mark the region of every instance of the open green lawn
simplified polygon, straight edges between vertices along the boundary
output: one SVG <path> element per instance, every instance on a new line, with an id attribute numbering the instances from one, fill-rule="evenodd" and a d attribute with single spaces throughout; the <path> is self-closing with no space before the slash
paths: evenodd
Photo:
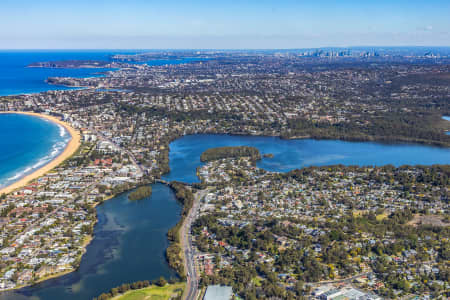
<path id="1" fill-rule="evenodd" d="M 114 300 L 168 300 L 171 296 L 176 294 L 184 289 L 186 283 L 178 283 L 176 284 L 169 284 L 163 287 L 153 286 L 147 288 L 136 290 L 129 291 L 124 294 L 120 296 L 115 297 Z"/>

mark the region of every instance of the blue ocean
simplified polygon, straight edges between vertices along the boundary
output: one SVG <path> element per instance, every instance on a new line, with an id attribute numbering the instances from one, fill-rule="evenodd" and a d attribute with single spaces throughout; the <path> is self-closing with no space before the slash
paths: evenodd
<path id="1" fill-rule="evenodd" d="M 107 71 L 107 69 L 62 69 L 40 68 L 26 68 L 30 63 L 37 62 L 65 60 L 79 59 L 80 60 L 98 60 L 109 61 L 111 53 L 102 51 L 80 51 L 76 52 L 68 51 L 15 51 L 0 51 L 0 96 L 11 95 L 35 93 L 51 90 L 63 90 L 70 89 L 69 87 L 49 85 L 45 82 L 48 77 L 82 77 L 101 76 L 101 72 Z"/>
<path id="2" fill-rule="evenodd" d="M 0 115 L 0 187 L 5 187 L 46 164 L 63 151 L 70 138 L 70 136 L 63 127 L 43 119 L 37 117 L 14 114 Z M 102 76 L 101 72 L 107 71 L 107 69 L 61 69 L 39 68 L 26 68 L 31 63 L 36 62 L 77 59 L 82 60 L 110 60 L 110 55 L 116 52 L 104 51 L 34 51 L 2 50 L 0 54 L 0 96 L 36 93 L 51 90 L 65 90 L 70 88 L 62 86 L 49 85 L 45 82 L 47 78 L 53 76 L 87 77 L 94 76 Z"/>
<path id="3" fill-rule="evenodd" d="M 39 117 L 17 114 L 0 114 L 0 187 L 4 187 L 16 181 L 20 178 L 32 172 L 41 167 L 53 159 L 61 153 L 70 139 L 70 134 L 62 126 Z"/>
<path id="4" fill-rule="evenodd" d="M 56 125 L 36 117 L 17 115 L 0 115 L 0 187 L 7 186 L 27 174 L 42 166 L 60 153 L 64 148 L 70 138 L 69 134 L 62 135 L 63 130 Z M 0 96 L 6 96 L 44 92 L 50 90 L 67 90 L 73 88 L 62 86 L 51 85 L 45 82 L 48 77 L 83 77 L 104 76 L 104 72 L 111 69 L 76 69 L 26 68 L 30 63 L 37 62 L 68 60 L 90 60 L 111 61 L 111 56 L 115 54 L 133 54 L 146 51 L 144 50 L 48 50 L 0 50 Z M 178 64 L 194 60 L 186 57 L 186 59 L 156 60 L 145 62 L 150 65 Z"/>
<path id="5" fill-rule="evenodd" d="M 56 50 L 52 51 L 46 50 L 39 51 L 33 50 L 2 50 L 0 53 L 0 96 L 36 93 L 51 90 L 62 90 L 73 89 L 69 87 L 50 85 L 45 82 L 48 77 L 76 77 L 80 78 L 85 77 L 103 76 L 104 72 L 110 70 L 101 68 L 95 69 L 90 68 L 86 69 L 68 69 L 36 68 L 26 68 L 30 63 L 39 62 L 69 60 L 90 60 L 111 61 L 111 56 L 115 54 L 133 54 L 141 52 L 145 52 L 145 50 L 120 50 L 116 51 L 112 50 Z M 188 58 L 183 59 L 153 60 L 144 63 L 151 65 L 177 64 L 191 61 L 196 59 Z"/>

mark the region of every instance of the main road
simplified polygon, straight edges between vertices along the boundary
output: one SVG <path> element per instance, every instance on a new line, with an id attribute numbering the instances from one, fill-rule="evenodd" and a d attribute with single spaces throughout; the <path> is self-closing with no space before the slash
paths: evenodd
<path id="1" fill-rule="evenodd" d="M 184 252 L 184 264 L 186 272 L 187 278 L 187 282 L 185 290 L 182 299 L 187 300 L 195 300 L 198 295 L 198 282 L 199 278 L 195 264 L 195 251 L 192 242 L 191 227 L 192 223 L 197 217 L 200 205 L 200 200 L 209 192 L 209 188 L 204 190 L 201 190 L 194 194 L 194 201 L 193 205 L 186 218 L 181 229 L 181 245 Z"/>

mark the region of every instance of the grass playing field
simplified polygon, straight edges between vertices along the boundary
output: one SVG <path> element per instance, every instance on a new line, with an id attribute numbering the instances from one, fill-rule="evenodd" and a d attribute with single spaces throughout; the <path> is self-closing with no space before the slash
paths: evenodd
<path id="1" fill-rule="evenodd" d="M 164 287 L 152 286 L 147 288 L 136 290 L 129 291 L 122 295 L 115 297 L 114 300 L 166 300 L 173 296 L 177 294 L 181 294 L 185 286 L 185 283 L 179 283 L 175 284 L 168 284 Z"/>

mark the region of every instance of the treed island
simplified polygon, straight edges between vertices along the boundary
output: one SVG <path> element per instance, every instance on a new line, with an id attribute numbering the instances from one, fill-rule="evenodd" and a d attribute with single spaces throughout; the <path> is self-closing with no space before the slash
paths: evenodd
<path id="1" fill-rule="evenodd" d="M 140 200 L 151 196 L 152 192 L 152 190 L 151 186 L 143 186 L 139 187 L 134 191 L 130 193 L 128 197 L 130 201 L 131 200 Z"/>
<path id="2" fill-rule="evenodd" d="M 248 157 L 254 161 L 261 159 L 261 155 L 258 149 L 254 147 L 246 146 L 231 146 L 227 147 L 222 147 L 212 148 L 208 149 L 201 154 L 200 160 L 203 162 L 208 162 L 221 159 L 227 158 L 231 158 Z"/>

